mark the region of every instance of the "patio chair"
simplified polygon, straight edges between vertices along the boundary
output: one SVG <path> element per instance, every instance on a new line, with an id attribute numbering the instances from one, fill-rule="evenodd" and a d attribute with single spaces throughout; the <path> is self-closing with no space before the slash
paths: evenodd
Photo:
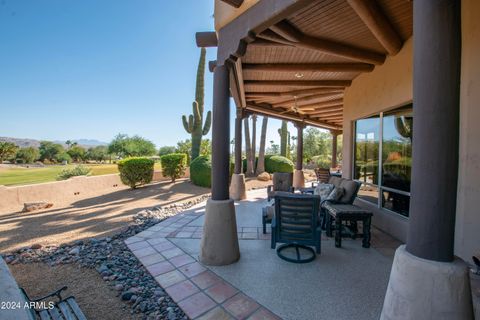
<path id="1" fill-rule="evenodd" d="M 23 288 L 20 288 L 21 291 L 29 305 L 33 304 L 43 306 L 39 309 L 35 308 L 30 308 L 32 319 L 51 320 L 63 319 L 74 320 L 87 320 L 87 319 L 79 307 L 74 297 L 72 296 L 63 299 L 60 293 L 68 288 L 65 286 L 58 290 L 40 298 L 36 299 L 31 299 L 27 294 Z M 58 301 L 53 303 L 51 307 L 48 302 L 52 297 L 56 297 Z"/>
<path id="2" fill-rule="evenodd" d="M 330 178 L 330 171 L 329 169 L 321 168 L 318 168 L 314 169 L 317 179 L 318 183 L 328 183 L 328 182 Z"/>
<path id="3" fill-rule="evenodd" d="M 294 192 L 293 183 L 293 173 L 287 173 L 275 172 L 272 179 L 273 185 L 271 185 L 267 186 L 267 193 L 268 201 L 269 201 L 275 196 L 275 192 Z"/>
<path id="4" fill-rule="evenodd" d="M 290 262 L 299 263 L 306 263 L 314 260 L 317 254 L 321 254 L 321 230 L 318 221 L 318 215 L 320 200 L 320 196 L 305 194 L 289 194 L 284 193 L 275 195 L 275 216 L 272 222 L 271 248 L 275 249 L 277 243 L 284 243 L 276 249 L 277 254 L 280 258 Z M 289 249 L 293 249 L 293 255 L 287 256 Z M 310 247 L 311 246 L 315 247 L 315 251 Z"/>

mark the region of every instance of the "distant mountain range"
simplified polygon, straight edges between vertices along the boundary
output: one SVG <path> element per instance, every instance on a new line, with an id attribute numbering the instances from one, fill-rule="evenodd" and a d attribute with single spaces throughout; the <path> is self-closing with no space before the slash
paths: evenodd
<path id="1" fill-rule="evenodd" d="M 15 144 L 20 147 L 36 147 L 38 148 L 40 144 L 40 140 L 31 139 L 27 139 L 7 137 L 0 137 L 0 141 L 4 141 L 11 142 Z M 75 142 L 79 145 L 84 147 L 87 148 L 97 146 L 101 146 L 108 145 L 108 143 L 93 139 L 74 139 L 76 140 L 71 140 L 69 141 Z M 65 141 L 59 141 L 57 140 L 52 142 L 56 143 L 61 144 L 66 147 Z"/>

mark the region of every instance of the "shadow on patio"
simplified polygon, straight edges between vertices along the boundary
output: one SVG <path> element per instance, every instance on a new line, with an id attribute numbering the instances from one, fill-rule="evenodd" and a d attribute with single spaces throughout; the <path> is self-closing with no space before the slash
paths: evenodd
<path id="1" fill-rule="evenodd" d="M 394 252 L 401 243 L 377 229 L 372 229 L 372 249 L 362 248 L 360 239 L 344 241 L 342 248 L 335 248 L 334 240 L 322 235 L 322 252 L 313 262 L 306 264 L 294 264 L 281 260 L 270 247 L 269 234 L 263 236 L 261 226 L 261 208 L 266 205 L 266 190 L 249 191 L 248 199 L 236 203 L 237 226 L 241 253 L 240 261 L 229 266 L 215 267 L 202 266 L 197 262 L 204 216 L 204 203 L 177 216 L 169 219 L 127 240 L 128 245 L 156 279 L 192 319 L 207 314 L 207 319 L 222 317 L 246 318 L 260 315 L 275 318 L 274 314 L 284 319 L 369 319 L 378 318 L 381 312 Z"/>

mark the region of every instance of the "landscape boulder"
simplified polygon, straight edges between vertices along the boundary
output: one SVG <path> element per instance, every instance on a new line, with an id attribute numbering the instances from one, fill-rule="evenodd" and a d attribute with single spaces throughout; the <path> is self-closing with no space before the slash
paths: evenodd
<path id="1" fill-rule="evenodd" d="M 30 212 L 43 209 L 49 208 L 53 206 L 53 203 L 43 202 L 32 202 L 28 203 L 24 203 L 23 213 L 24 212 Z"/>
<path id="2" fill-rule="evenodd" d="M 257 177 L 257 180 L 262 181 L 269 181 L 270 179 L 270 174 L 267 172 L 262 172 L 264 173 L 260 173 Z"/>

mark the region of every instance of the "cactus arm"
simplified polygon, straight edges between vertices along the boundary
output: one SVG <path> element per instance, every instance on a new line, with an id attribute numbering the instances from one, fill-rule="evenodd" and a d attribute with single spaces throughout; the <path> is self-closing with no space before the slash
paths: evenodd
<path id="1" fill-rule="evenodd" d="M 208 111 L 206 117 L 202 133 L 204 135 L 208 134 L 209 131 L 211 126 L 211 111 Z"/>
<path id="2" fill-rule="evenodd" d="M 184 128 L 185 129 L 187 133 L 191 133 L 191 121 L 188 121 L 187 123 L 187 119 L 185 115 L 182 115 L 182 120 Z M 190 114 L 189 119 L 190 120 L 192 116 Z"/>
<path id="3" fill-rule="evenodd" d="M 194 122 L 194 131 L 195 131 L 199 128 L 201 128 L 202 122 L 202 115 L 200 111 L 200 106 L 198 102 L 196 101 L 195 100 L 192 104 Z"/>

